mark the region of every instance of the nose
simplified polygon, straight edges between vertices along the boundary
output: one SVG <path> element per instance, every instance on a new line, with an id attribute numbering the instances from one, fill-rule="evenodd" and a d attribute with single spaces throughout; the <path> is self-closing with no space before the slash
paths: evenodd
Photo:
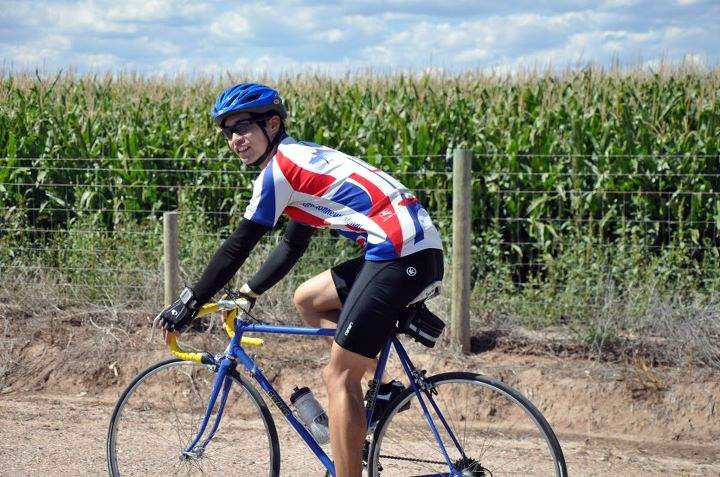
<path id="1" fill-rule="evenodd" d="M 247 138 L 243 135 L 239 135 L 239 134 L 235 132 L 234 131 L 232 136 L 231 141 L 233 145 L 244 145 L 246 141 L 247 143 Z"/>

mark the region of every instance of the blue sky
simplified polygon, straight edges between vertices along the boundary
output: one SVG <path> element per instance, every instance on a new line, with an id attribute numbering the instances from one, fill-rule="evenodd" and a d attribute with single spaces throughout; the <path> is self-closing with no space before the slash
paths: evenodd
<path id="1" fill-rule="evenodd" d="M 720 0 L 637 1 L 633 0 L 590 1 L 517 1 L 513 2 L 376 0 L 356 1 L 291 0 L 255 2 L 167 0 L 0 1 L 0 59 L 6 70 L 41 67 L 46 71 L 73 69 L 80 72 L 131 71 L 151 75 L 221 74 L 225 71 L 258 71 L 272 74 L 310 71 L 328 73 L 367 70 L 385 71 L 438 69 L 454 71 L 477 69 L 512 72 L 530 68 L 563 68 L 592 63 L 608 66 L 615 58 L 622 63 L 655 67 L 663 60 L 692 62 L 704 66 L 716 66 L 720 57 Z"/>

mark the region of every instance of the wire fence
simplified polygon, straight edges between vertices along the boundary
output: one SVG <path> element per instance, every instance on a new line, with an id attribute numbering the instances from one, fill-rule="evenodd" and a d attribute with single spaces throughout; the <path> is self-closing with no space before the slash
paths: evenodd
<path id="1" fill-rule="evenodd" d="M 611 156 L 474 154 L 471 195 L 465 199 L 472 203 L 472 285 L 483 298 L 489 293 L 519 296 L 551 285 L 551 290 L 576 290 L 577 283 L 638 283 L 655 273 L 658 280 L 677 282 L 700 289 L 717 289 L 719 282 L 720 220 L 720 161 L 717 156 L 679 156 L 617 155 Z M 191 282 L 198 277 L 217 246 L 238 224 L 251 193 L 255 171 L 240 169 L 228 159 L 198 159 L 156 158 L 121 159 L 60 158 L 54 159 L 27 159 L 0 166 L 0 201 L 2 205 L 0 272 L 3 277 L 4 301 L 22 292 L 54 289 L 58 300 L 160 303 L 162 299 L 162 213 L 173 209 L 180 212 L 180 268 L 182 281 Z M 426 156 L 411 170 L 400 162 L 397 171 L 386 171 L 406 185 L 424 204 L 439 227 L 448 253 L 451 245 L 453 182 L 448 155 Z M 339 262 L 362 253 L 360 248 L 328 231 L 317 233 L 308 252 L 286 281 L 293 285 Z M 248 278 L 283 233 L 281 223 L 242 269 L 240 279 Z M 590 299 L 576 306 L 600 306 Z"/>

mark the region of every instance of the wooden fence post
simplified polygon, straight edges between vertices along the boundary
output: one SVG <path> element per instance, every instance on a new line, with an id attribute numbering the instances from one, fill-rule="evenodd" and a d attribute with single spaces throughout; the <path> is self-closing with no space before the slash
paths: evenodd
<path id="1" fill-rule="evenodd" d="M 471 185 L 472 151 L 465 149 L 455 149 L 453 156 L 453 207 L 452 228 L 453 232 L 452 245 L 451 333 L 452 342 L 465 354 L 470 353 L 470 340 L 469 311 L 471 290 L 470 285 L 470 279 L 472 259 L 471 252 Z"/>
<path id="2" fill-rule="evenodd" d="M 165 306 L 170 305 L 177 297 L 179 290 L 179 273 L 178 250 L 178 211 L 163 212 L 163 235 L 164 257 L 164 302 Z"/>

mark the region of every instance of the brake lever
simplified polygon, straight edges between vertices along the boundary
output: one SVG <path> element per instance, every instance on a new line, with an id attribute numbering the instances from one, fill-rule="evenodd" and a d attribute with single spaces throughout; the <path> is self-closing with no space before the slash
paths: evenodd
<path id="1" fill-rule="evenodd" d="M 238 291 L 234 291 L 227 287 L 226 286 L 223 290 L 230 299 L 236 299 L 241 297 L 240 292 Z"/>

